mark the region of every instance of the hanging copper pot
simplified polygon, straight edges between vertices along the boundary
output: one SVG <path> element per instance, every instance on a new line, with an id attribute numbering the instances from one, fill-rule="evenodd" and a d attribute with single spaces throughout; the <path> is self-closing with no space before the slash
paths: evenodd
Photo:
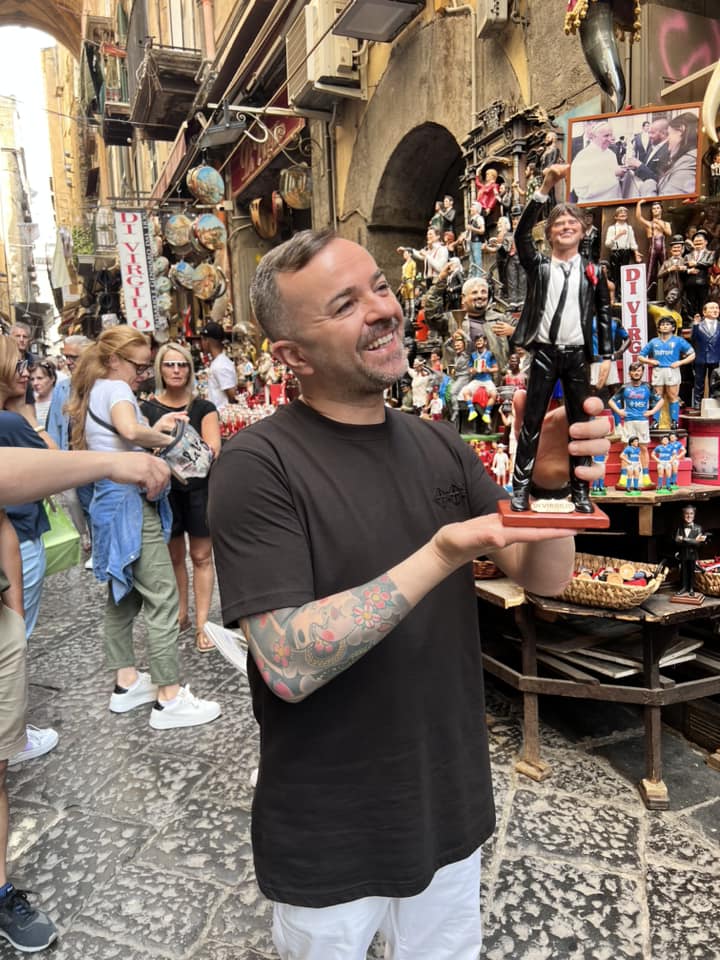
<path id="1" fill-rule="evenodd" d="M 252 223 L 255 230 L 262 239 L 271 239 L 276 236 L 278 229 L 278 221 L 272 206 L 269 210 L 263 207 L 264 198 L 260 197 L 251 200 L 249 209 Z"/>

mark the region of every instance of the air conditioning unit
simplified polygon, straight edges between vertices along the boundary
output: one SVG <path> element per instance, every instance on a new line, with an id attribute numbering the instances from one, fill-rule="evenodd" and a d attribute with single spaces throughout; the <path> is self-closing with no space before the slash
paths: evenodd
<path id="1" fill-rule="evenodd" d="M 503 30 L 509 19 L 509 0 L 477 0 L 477 33 L 478 37 L 486 38 L 495 36 Z"/>
<path id="2" fill-rule="evenodd" d="M 358 40 L 332 35 L 330 28 L 346 5 L 346 0 L 310 0 L 288 31 L 286 37 L 286 57 L 289 101 L 294 106 L 315 109 L 325 109 L 339 97 L 366 99 L 366 93 L 357 60 Z"/>

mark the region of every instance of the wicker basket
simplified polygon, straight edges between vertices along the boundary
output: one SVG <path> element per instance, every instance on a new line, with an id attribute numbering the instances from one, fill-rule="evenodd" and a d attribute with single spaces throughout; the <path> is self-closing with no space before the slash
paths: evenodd
<path id="1" fill-rule="evenodd" d="M 700 570 L 696 570 L 695 575 L 695 586 L 699 589 L 702 594 L 709 596 L 720 596 L 720 573 L 716 572 L 707 572 Z"/>
<path id="2" fill-rule="evenodd" d="M 664 580 L 664 573 L 659 572 L 652 582 L 644 586 L 635 586 L 624 584 L 613 584 L 598 580 L 573 578 L 560 596 L 560 599 L 581 605 L 612 609 L 630 609 L 642 603 L 658 589 Z M 590 554 L 577 553 L 575 559 L 575 569 L 586 568 L 593 573 L 605 567 L 619 567 L 629 562 L 615 558 L 598 556 Z M 646 564 L 629 564 L 639 569 L 644 568 Z"/>

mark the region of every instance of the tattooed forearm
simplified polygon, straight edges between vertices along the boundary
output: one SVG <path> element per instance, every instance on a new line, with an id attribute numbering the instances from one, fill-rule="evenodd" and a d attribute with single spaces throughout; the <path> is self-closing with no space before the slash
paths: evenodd
<path id="1" fill-rule="evenodd" d="M 289 702 L 299 702 L 349 667 L 373 647 L 407 615 L 412 606 L 386 574 L 363 585 L 294 609 L 284 609 L 244 619 L 242 626 L 248 638 L 250 651 L 266 683 L 277 696 Z"/>

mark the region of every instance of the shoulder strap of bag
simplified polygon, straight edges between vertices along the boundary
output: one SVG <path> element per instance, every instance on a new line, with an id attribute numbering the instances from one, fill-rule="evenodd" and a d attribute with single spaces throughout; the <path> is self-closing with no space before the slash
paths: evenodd
<path id="1" fill-rule="evenodd" d="M 119 436 L 119 431 L 110 423 L 102 419 L 95 414 L 89 406 L 88 408 L 88 414 L 96 423 L 115 434 Z"/>

